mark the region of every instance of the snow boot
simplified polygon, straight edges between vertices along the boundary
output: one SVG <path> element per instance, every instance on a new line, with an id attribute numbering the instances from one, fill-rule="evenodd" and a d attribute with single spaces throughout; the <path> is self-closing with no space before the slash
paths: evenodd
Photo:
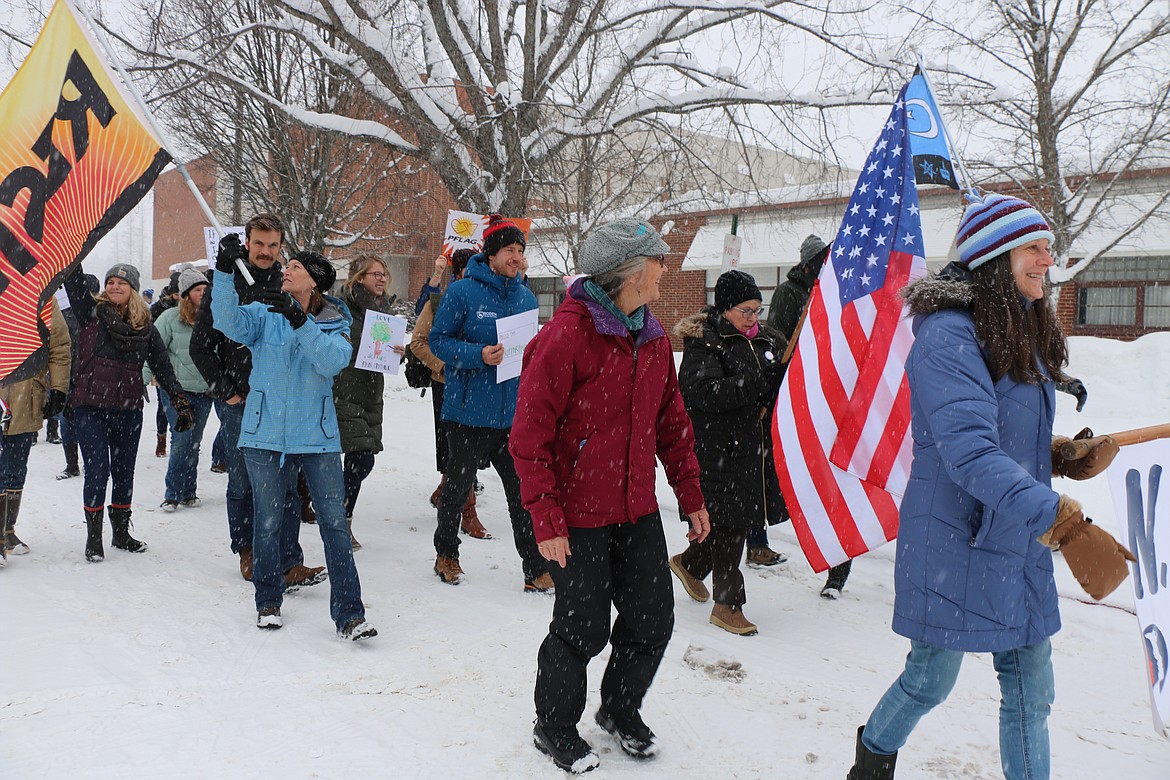
<path id="1" fill-rule="evenodd" d="M 706 603 L 710 598 L 710 592 L 703 582 L 689 573 L 681 563 L 681 553 L 669 558 L 669 566 L 671 570 L 680 581 L 691 598 L 700 603 Z"/>
<path id="2" fill-rule="evenodd" d="M 252 581 L 254 561 L 253 558 L 253 547 L 241 547 L 239 551 L 240 565 L 240 572 L 243 579 L 250 582 Z"/>
<path id="3" fill-rule="evenodd" d="M 657 754 L 658 748 L 654 734 L 645 724 L 637 711 L 630 714 L 621 714 L 609 711 L 603 704 L 596 714 L 595 721 L 602 729 L 616 738 L 624 752 L 635 758 L 650 758 Z"/>
<path id="4" fill-rule="evenodd" d="M 61 480 L 70 478 L 80 476 L 80 470 L 78 456 L 78 446 L 76 442 L 69 442 L 63 444 L 66 463 L 64 470 L 57 475 L 56 479 Z"/>
<path id="5" fill-rule="evenodd" d="M 61 444 L 62 442 L 59 432 L 59 426 L 58 421 L 54 418 L 52 418 L 47 421 L 46 433 L 46 442 L 52 444 Z"/>
<path id="6" fill-rule="evenodd" d="M 264 607 L 258 612 L 257 619 L 257 627 L 266 630 L 276 630 L 282 628 L 282 621 L 280 607 Z"/>
<path id="7" fill-rule="evenodd" d="M 440 482 L 429 498 L 429 502 L 433 508 L 438 509 L 442 491 L 446 482 L 446 475 L 442 475 Z"/>
<path id="8" fill-rule="evenodd" d="M 581 738 L 575 726 L 556 727 L 537 721 L 534 727 L 534 744 L 537 749 L 549 756 L 557 767 L 569 773 L 580 774 L 590 771 L 600 765 L 600 760 L 589 744 Z"/>
<path id="9" fill-rule="evenodd" d="M 23 490 L 8 491 L 3 497 L 4 504 L 1 516 L 4 521 L 4 534 L 3 545 L 7 554 L 18 555 L 23 555 L 30 552 L 29 546 L 20 540 L 15 533 L 15 527 L 20 507 Z"/>
<path id="10" fill-rule="evenodd" d="M 342 639 L 357 642 L 378 636 L 376 628 L 360 617 L 354 617 L 347 621 L 344 625 L 338 632 L 338 637 Z"/>
<path id="11" fill-rule="evenodd" d="M 352 551 L 358 551 L 362 549 L 362 545 L 354 536 L 352 530 L 352 524 L 353 520 L 351 515 L 346 518 L 347 528 L 349 533 Z"/>
<path id="12" fill-rule="evenodd" d="M 775 551 L 766 545 L 749 547 L 747 552 L 746 559 L 747 565 L 753 568 L 768 567 L 777 565 L 786 562 L 788 558 L 785 554 Z"/>
<path id="13" fill-rule="evenodd" d="M 459 585 L 463 580 L 463 571 L 460 566 L 458 558 L 441 555 L 436 557 L 434 568 L 435 573 L 445 584 Z"/>
<path id="14" fill-rule="evenodd" d="M 524 592 L 529 593 L 540 593 L 551 594 L 555 592 L 555 584 L 550 574 L 546 572 L 537 577 L 525 580 L 524 588 Z"/>
<path id="15" fill-rule="evenodd" d="M 294 592 L 303 587 L 309 587 L 319 584 L 327 579 L 328 574 L 324 567 L 308 567 L 301 564 L 297 564 L 284 573 L 284 578 L 286 592 Z"/>
<path id="16" fill-rule="evenodd" d="M 303 523 L 310 524 L 317 523 L 315 511 L 312 504 L 311 495 L 303 474 L 298 474 L 298 479 L 297 488 L 301 503 L 301 518 Z"/>
<path id="17" fill-rule="evenodd" d="M 131 521 L 131 507 L 127 506 L 123 507 L 116 506 L 111 504 L 109 508 L 110 521 L 113 528 L 112 544 L 116 548 L 125 550 L 134 553 L 141 553 L 148 550 L 147 544 L 136 539 L 130 535 Z"/>
<path id="18" fill-rule="evenodd" d="M 165 433 L 156 435 L 156 445 L 155 456 L 159 458 L 167 457 L 167 437 Z"/>
<path id="19" fill-rule="evenodd" d="M 716 603 L 713 608 L 709 621 L 710 623 L 731 633 L 742 636 L 755 636 L 758 632 L 758 628 L 743 615 L 741 606 L 735 605 L 726 605 Z"/>
<path id="20" fill-rule="evenodd" d="M 831 600 L 839 600 L 851 570 L 851 561 L 846 561 L 845 563 L 832 567 L 829 571 L 826 582 L 820 593 L 821 597 Z"/>
<path id="21" fill-rule="evenodd" d="M 882 755 L 873 753 L 866 748 L 862 741 L 862 734 L 864 726 L 858 728 L 856 746 L 855 763 L 847 775 L 846 780 L 893 780 L 897 753 L 890 755 Z"/>
<path id="22" fill-rule="evenodd" d="M 85 549 L 85 557 L 88 562 L 100 562 L 104 560 L 103 536 L 104 516 L 104 509 L 91 510 L 87 508 L 85 512 L 87 533 L 87 539 Z"/>
<path id="23" fill-rule="evenodd" d="M 479 520 L 476 509 L 476 495 L 474 489 L 471 489 L 462 511 L 461 528 L 462 533 L 474 539 L 493 539 L 492 535 L 484 527 Z"/>

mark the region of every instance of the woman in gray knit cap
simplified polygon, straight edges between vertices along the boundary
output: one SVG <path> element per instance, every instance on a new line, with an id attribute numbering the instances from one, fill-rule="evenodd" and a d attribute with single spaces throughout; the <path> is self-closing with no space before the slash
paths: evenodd
<path id="1" fill-rule="evenodd" d="M 579 269 L 589 275 L 571 283 L 566 301 L 526 349 L 510 443 L 525 508 L 531 513 L 536 540 L 556 586 L 553 617 L 538 655 L 534 744 L 561 768 L 576 773 L 595 768 L 600 760 L 576 730 L 587 700 L 587 663 L 610 643 L 613 649 L 601 684 L 601 705 L 594 719 L 630 755 L 644 759 L 658 752 L 654 734 L 643 721 L 639 712 L 673 629 L 673 597 L 661 517 L 655 494 L 656 457 L 661 461 L 683 512 L 691 519 L 690 540 L 703 540 L 710 530 L 694 450 L 694 436 L 679 388 L 669 338 L 646 304 L 658 299 L 668 246 L 651 225 L 627 218 L 596 229 L 580 248 Z M 611 605 L 619 615 L 610 632 Z"/>

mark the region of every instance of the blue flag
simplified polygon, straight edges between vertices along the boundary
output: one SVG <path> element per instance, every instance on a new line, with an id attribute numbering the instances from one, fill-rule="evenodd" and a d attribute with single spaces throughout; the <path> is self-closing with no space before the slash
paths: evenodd
<path id="1" fill-rule="evenodd" d="M 929 87 L 922 73 L 918 69 L 904 91 L 906 112 L 916 184 L 938 184 L 959 189 L 942 125 L 942 120 Z"/>

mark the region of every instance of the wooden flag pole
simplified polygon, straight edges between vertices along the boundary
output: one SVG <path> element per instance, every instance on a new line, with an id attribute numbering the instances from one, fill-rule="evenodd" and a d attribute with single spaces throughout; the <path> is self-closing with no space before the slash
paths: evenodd
<path id="1" fill-rule="evenodd" d="M 1082 439 L 1075 439 L 1061 445 L 1060 452 L 1061 456 L 1069 460 L 1073 460 L 1085 457 L 1096 445 L 1111 439 L 1119 446 L 1125 446 L 1163 438 L 1170 438 L 1170 423 L 1165 423 Z"/>
<path id="2" fill-rule="evenodd" d="M 110 61 L 121 77 L 124 85 L 136 102 L 153 131 L 166 149 L 175 148 L 167 136 L 158 125 L 140 92 L 128 75 L 117 54 L 80 0 L 68 0 L 86 21 L 94 37 L 101 45 Z M 172 158 L 172 162 L 179 171 L 201 209 L 222 240 L 227 233 L 216 217 L 184 165 L 176 159 Z M 243 260 L 237 258 L 236 265 L 249 285 L 254 285 L 255 281 Z M 214 267 L 214 258 L 208 258 L 209 263 Z"/>

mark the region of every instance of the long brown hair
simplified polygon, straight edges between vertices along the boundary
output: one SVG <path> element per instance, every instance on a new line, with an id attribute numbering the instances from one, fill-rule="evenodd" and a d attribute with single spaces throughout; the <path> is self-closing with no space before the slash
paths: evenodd
<path id="1" fill-rule="evenodd" d="M 1019 382 L 1038 384 L 1048 378 L 1058 382 L 1068 380 L 1063 370 L 1069 359 L 1066 337 L 1061 330 L 1045 288 L 1045 296 L 1026 307 L 1013 275 L 1009 254 L 1005 252 L 971 272 L 974 322 L 977 336 L 987 349 L 992 376 L 997 381 L 1007 375 Z M 1037 361 L 1045 367 L 1047 378 L 1037 366 Z"/>
<path id="2" fill-rule="evenodd" d="M 188 325 L 194 325 L 197 317 L 198 307 L 188 295 L 183 295 L 180 301 L 178 317 L 181 322 Z"/>

